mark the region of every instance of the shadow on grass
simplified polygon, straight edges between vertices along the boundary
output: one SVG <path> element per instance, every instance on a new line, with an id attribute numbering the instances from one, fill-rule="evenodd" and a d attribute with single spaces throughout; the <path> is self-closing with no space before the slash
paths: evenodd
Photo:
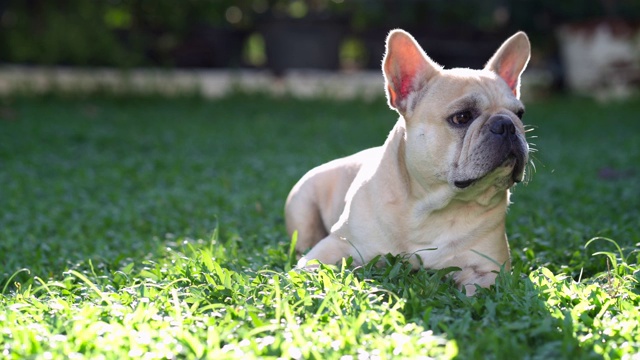
<path id="1" fill-rule="evenodd" d="M 576 336 L 569 312 L 555 316 L 547 302 L 545 293 L 526 276 L 520 273 L 500 273 L 495 286 L 490 289 L 478 289 L 476 296 L 468 297 L 456 289 L 455 284 L 445 275 L 456 269 L 413 271 L 410 264 L 396 257 L 387 256 L 388 265 L 381 268 L 369 266 L 356 270 L 364 278 L 373 279 L 373 285 L 387 290 L 404 303 L 402 310 L 406 320 L 433 331 L 457 342 L 460 358 L 520 358 L 525 355 L 529 358 L 572 359 L 601 358 L 591 346 L 585 346 Z"/>

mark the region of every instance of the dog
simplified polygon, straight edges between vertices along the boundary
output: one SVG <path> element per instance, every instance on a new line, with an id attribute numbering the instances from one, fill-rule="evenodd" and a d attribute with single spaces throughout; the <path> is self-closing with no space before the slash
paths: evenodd
<path id="1" fill-rule="evenodd" d="M 388 103 L 400 116 L 383 145 L 323 164 L 309 171 L 293 187 L 286 201 L 285 212 L 286 227 L 290 237 L 297 230 L 296 252 L 312 249 L 297 262 L 301 269 L 318 263 L 332 264 L 351 256 L 354 265 L 366 264 L 380 254 L 404 255 L 416 269 L 421 266 L 434 269 L 453 267 L 460 268 L 452 276 L 459 288 L 471 296 L 479 287 L 491 287 L 501 267 L 510 270 L 510 251 L 504 227 L 511 186 L 523 180 L 529 152 L 522 119 L 524 107 L 520 99 L 520 78 L 530 58 L 530 43 L 525 32 L 518 32 L 504 42 L 481 70 L 461 68 L 445 69 L 429 58 L 411 35 L 403 30 L 394 30 L 388 34 L 382 67 Z"/>

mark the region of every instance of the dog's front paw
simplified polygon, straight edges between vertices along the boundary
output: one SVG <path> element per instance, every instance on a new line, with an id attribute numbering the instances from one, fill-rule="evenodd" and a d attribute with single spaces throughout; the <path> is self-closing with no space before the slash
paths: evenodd
<path id="1" fill-rule="evenodd" d="M 316 259 L 310 259 L 305 256 L 302 256 L 297 263 L 296 268 L 299 269 L 315 269 L 319 268 L 320 262 Z"/>

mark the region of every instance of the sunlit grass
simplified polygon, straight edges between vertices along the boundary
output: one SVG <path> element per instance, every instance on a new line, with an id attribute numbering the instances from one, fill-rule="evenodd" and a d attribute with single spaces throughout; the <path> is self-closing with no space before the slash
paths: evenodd
<path id="1" fill-rule="evenodd" d="M 638 219 L 640 215 L 640 124 L 636 119 L 639 101 L 602 105 L 568 97 L 529 104 L 525 121 L 536 127 L 536 171 L 527 185 L 515 188 L 507 221 L 514 271 L 499 274 L 496 286 L 469 298 L 460 293 L 445 276 L 454 269 L 412 271 L 401 258 L 383 257 L 384 267 L 323 266 L 312 272 L 293 270 L 295 258 L 283 226 L 282 209 L 288 190 L 305 171 L 318 163 L 383 142 L 395 119 L 382 100 L 373 103 L 314 101 L 238 96 L 213 102 L 196 99 L 25 98 L 0 101 L 4 118 L 0 122 L 0 355 L 4 358 L 301 358 L 338 359 L 344 356 L 371 358 L 625 358 L 640 352 L 640 272 Z"/>

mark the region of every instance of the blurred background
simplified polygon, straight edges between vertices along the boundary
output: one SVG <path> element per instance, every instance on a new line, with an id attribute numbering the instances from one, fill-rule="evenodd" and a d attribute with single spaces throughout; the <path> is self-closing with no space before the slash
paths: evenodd
<path id="1" fill-rule="evenodd" d="M 634 92 L 640 82 L 640 0 L 382 0 L 99 0 L 10 0 L 0 2 L 0 71 L 0 89 L 3 75 L 5 79 L 4 90 L 11 86 L 5 82 L 18 71 L 21 81 L 35 81 L 27 76 L 44 68 L 82 68 L 85 74 L 93 69 L 115 69 L 129 71 L 142 68 L 177 70 L 202 69 L 228 71 L 266 77 L 266 82 L 273 82 L 295 71 L 319 71 L 342 74 L 379 72 L 386 34 L 393 28 L 403 28 L 411 33 L 434 60 L 448 67 L 481 67 L 504 39 L 518 30 L 526 30 L 533 44 L 533 56 L 528 71 L 529 77 L 540 93 L 565 90 L 603 97 L 624 97 Z"/>

